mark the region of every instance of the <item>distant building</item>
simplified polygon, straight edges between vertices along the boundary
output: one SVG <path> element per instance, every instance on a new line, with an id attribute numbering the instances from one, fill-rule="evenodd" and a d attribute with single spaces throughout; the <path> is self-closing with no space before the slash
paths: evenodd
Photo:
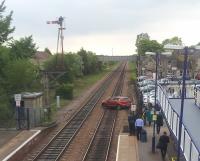
<path id="1" fill-rule="evenodd" d="M 47 60 L 52 56 L 50 53 L 43 51 L 37 51 L 34 56 L 32 60 L 34 61 L 32 62 L 40 66 Z"/>
<path id="2" fill-rule="evenodd" d="M 182 54 L 178 52 L 173 52 L 173 54 L 171 56 L 159 55 L 159 61 L 158 74 L 158 78 L 162 78 L 168 76 L 168 75 L 172 75 L 177 77 L 181 77 L 183 73 L 183 62 L 184 58 L 183 54 Z M 200 53 L 196 52 L 196 53 L 189 54 L 188 61 L 187 76 L 191 78 L 195 78 L 198 75 L 200 80 Z M 155 72 L 155 56 L 141 56 L 141 70 L 142 75 L 144 75 L 148 72 L 147 71 Z"/>

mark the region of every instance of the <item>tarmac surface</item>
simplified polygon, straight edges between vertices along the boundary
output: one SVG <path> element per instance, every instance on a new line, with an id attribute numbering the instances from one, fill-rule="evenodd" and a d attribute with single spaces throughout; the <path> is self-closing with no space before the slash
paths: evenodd
<path id="1" fill-rule="evenodd" d="M 6 159 L 5 159 L 8 155 L 15 152 L 19 147 L 23 145 L 24 142 L 28 140 L 31 136 L 32 136 L 37 132 L 34 130 L 25 130 L 21 131 L 1 131 L 0 134 L 1 140 L 0 138 L 2 145 L 1 143 L 0 150 L 0 160 L 8 160 Z M 2 141 L 3 140 L 5 141 Z"/>
<path id="2" fill-rule="evenodd" d="M 156 149 L 154 154 L 153 152 L 152 154 L 152 142 L 153 130 L 153 126 L 150 127 L 146 126 L 145 129 L 147 132 L 147 142 L 143 142 L 139 141 L 138 142 L 139 151 L 140 161 L 162 161 L 161 153 L 159 149 Z M 155 136 L 156 140 L 156 145 L 158 141 L 161 134 L 162 136 L 163 132 L 163 131 L 167 131 L 167 129 L 165 128 L 161 128 L 160 135 L 155 134 L 157 135 Z M 166 155 L 165 161 L 170 161 L 168 155 Z M 170 133 L 168 132 L 167 132 L 168 134 Z"/>
<path id="3" fill-rule="evenodd" d="M 139 140 L 137 140 L 136 136 L 129 136 L 129 134 L 127 133 L 121 133 L 119 137 L 118 144 L 117 156 L 116 161 L 163 161 L 160 150 L 158 149 L 155 150 L 155 153 L 152 153 L 152 142 L 153 130 L 153 126 L 145 126 L 144 128 L 147 132 L 147 142 L 142 142 Z M 173 161 L 172 158 L 176 155 L 173 142 L 171 140 L 168 146 L 168 150 L 166 156 L 165 161 Z M 155 136 L 156 140 L 156 145 L 158 141 L 160 136 L 162 135 L 165 130 L 169 136 L 169 132 L 166 126 L 163 127 L 161 127 L 161 129 L 160 134 L 156 134 Z"/>
<path id="4" fill-rule="evenodd" d="M 21 132 L 13 129 L 12 130 L 0 129 L 0 150 L 1 148 L 1 147 L 14 137 Z"/>

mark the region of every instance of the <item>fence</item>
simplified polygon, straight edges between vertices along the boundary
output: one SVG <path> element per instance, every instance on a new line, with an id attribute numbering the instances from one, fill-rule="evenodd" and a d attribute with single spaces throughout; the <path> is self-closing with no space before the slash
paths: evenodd
<path id="1" fill-rule="evenodd" d="M 161 107 L 162 110 L 164 114 L 168 125 L 171 131 L 177 140 L 178 140 L 179 128 L 179 116 L 177 112 L 173 109 L 171 104 L 170 103 L 166 93 L 161 86 L 158 86 L 157 94 L 159 103 L 160 103 Z M 184 124 L 182 124 L 181 148 L 185 158 L 188 161 L 200 161 L 200 152 L 195 144 L 192 139 L 190 134 L 186 128 Z"/>
<path id="2" fill-rule="evenodd" d="M 19 107 L 17 108 L 16 109 L 16 118 L 17 128 L 20 129 L 27 129 L 35 127 L 40 126 L 42 122 L 47 116 L 45 116 L 44 108 L 29 108 Z"/>

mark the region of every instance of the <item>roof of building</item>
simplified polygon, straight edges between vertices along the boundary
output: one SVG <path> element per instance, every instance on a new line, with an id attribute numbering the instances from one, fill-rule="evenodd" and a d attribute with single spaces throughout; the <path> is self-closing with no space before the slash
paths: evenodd
<path id="1" fill-rule="evenodd" d="M 35 59 L 40 61 L 41 60 L 47 60 L 51 55 L 48 53 L 44 51 L 37 51 L 34 56 Z"/>
<path id="2" fill-rule="evenodd" d="M 33 93 L 29 92 L 25 92 L 23 93 L 22 94 L 22 98 L 32 98 L 30 99 L 35 98 L 36 98 L 43 95 L 43 93 L 41 92 L 31 92 Z"/>

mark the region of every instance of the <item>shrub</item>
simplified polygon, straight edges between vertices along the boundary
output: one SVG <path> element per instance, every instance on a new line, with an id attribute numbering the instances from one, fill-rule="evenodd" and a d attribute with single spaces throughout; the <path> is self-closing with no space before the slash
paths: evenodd
<path id="1" fill-rule="evenodd" d="M 67 99 L 72 99 L 73 97 L 73 88 L 74 88 L 73 84 L 62 84 L 61 86 L 56 89 L 56 95 L 58 95 L 62 98 Z"/>

